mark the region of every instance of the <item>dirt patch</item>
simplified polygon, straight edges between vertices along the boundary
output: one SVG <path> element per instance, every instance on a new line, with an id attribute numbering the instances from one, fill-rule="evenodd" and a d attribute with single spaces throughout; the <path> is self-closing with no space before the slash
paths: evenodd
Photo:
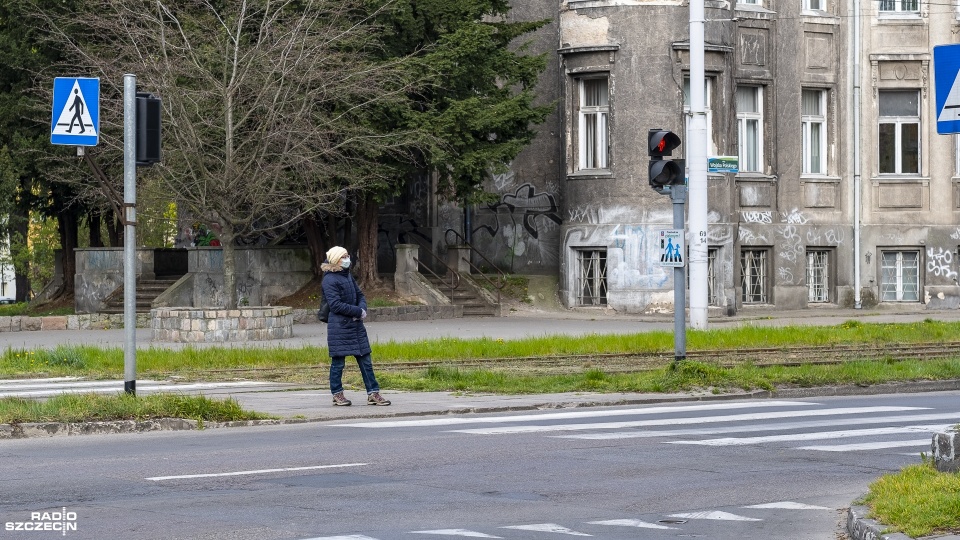
<path id="1" fill-rule="evenodd" d="M 373 288 L 364 288 L 363 291 L 369 307 L 377 307 L 419 304 L 420 302 L 397 294 L 393 287 L 392 281 L 382 279 L 380 286 Z M 275 305 L 287 306 L 297 309 L 313 309 L 319 306 L 321 283 L 320 278 L 314 278 L 295 293 L 276 301 Z"/>

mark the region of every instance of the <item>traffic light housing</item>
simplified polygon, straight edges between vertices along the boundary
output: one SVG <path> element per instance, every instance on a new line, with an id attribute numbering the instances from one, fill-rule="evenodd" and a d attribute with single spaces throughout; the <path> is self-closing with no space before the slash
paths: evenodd
<path id="1" fill-rule="evenodd" d="M 160 98 L 150 93 L 136 92 L 136 165 L 141 166 L 148 166 L 161 161 L 161 102 Z"/>
<path id="2" fill-rule="evenodd" d="M 678 147 L 682 141 L 675 133 L 662 129 L 650 129 L 648 133 L 648 153 L 650 157 L 648 169 L 650 186 L 659 193 L 669 192 L 669 186 L 685 184 L 685 161 L 681 159 L 663 159 L 672 155 L 672 151 Z"/>

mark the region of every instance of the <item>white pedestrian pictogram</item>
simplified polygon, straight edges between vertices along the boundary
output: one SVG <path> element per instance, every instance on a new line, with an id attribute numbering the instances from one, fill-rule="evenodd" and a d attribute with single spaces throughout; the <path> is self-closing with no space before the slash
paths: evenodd
<path id="1" fill-rule="evenodd" d="M 97 136 L 95 125 L 89 111 L 86 100 L 80 87 L 79 81 L 75 80 L 68 98 L 65 102 L 52 131 L 52 135 L 86 135 Z"/>

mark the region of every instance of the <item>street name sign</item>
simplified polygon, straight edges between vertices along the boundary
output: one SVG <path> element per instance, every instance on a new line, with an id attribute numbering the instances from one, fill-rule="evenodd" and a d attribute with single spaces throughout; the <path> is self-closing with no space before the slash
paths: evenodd
<path id="1" fill-rule="evenodd" d="M 937 134 L 944 134 L 960 133 L 960 43 L 950 45 L 941 45 L 933 47 L 934 74 Z"/>
<path id="2" fill-rule="evenodd" d="M 666 229 L 658 231 L 659 263 L 660 267 L 684 267 L 685 248 L 683 244 L 684 236 L 684 231 L 681 229 Z"/>
<path id="3" fill-rule="evenodd" d="M 738 156 L 710 156 L 708 159 L 708 172 L 719 173 L 739 173 L 739 160 Z"/>
<path id="4" fill-rule="evenodd" d="M 84 146 L 94 146 L 98 144 L 99 132 L 99 78 L 90 78 L 57 77 L 54 81 L 51 134 L 51 143 L 61 145 Z"/>

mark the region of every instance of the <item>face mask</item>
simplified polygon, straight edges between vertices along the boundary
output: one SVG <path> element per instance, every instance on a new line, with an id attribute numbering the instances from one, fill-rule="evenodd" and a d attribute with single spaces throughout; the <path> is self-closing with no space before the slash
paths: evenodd
<path id="1" fill-rule="evenodd" d="M 343 258 L 340 263 L 341 267 L 345 269 L 349 268 L 351 262 L 349 258 Z"/>

